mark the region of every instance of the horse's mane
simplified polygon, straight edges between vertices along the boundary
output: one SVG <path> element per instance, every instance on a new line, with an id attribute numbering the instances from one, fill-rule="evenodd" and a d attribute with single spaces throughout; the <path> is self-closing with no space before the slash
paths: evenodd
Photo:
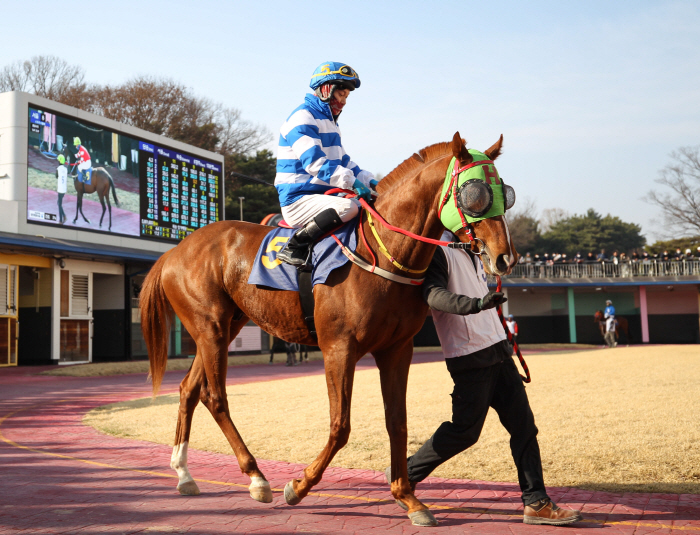
<path id="1" fill-rule="evenodd" d="M 391 188 L 394 184 L 402 181 L 425 167 L 428 163 L 452 153 L 451 152 L 451 142 L 441 142 L 429 146 L 422 149 L 405 160 L 380 181 L 380 185 L 385 185 L 381 188 Z"/>

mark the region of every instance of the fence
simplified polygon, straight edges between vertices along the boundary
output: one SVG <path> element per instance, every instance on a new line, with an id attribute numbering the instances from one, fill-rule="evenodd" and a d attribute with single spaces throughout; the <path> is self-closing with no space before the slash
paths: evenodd
<path id="1" fill-rule="evenodd" d="M 665 261 L 651 261 L 628 262 L 614 264 L 610 262 L 571 264 L 554 264 L 550 265 L 518 264 L 508 278 L 607 278 L 656 277 L 700 276 L 700 258 L 699 260 Z"/>

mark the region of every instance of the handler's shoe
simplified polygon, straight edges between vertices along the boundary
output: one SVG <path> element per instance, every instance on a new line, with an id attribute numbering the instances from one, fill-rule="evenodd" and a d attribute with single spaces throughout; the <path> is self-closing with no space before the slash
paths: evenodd
<path id="1" fill-rule="evenodd" d="M 524 507 L 523 523 L 528 524 L 566 525 L 582 520 L 581 511 L 560 508 L 549 499 L 544 499 Z"/>

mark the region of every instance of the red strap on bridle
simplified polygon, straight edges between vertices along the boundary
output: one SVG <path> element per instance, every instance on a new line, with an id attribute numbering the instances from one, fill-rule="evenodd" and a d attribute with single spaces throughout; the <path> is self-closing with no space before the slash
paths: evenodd
<path id="1" fill-rule="evenodd" d="M 508 340 L 513 346 L 522 367 L 526 374 L 526 376 L 520 375 L 524 383 L 531 383 L 531 378 L 529 369 L 512 334 L 507 326 L 501 310 L 500 304 L 497 308 L 498 315 L 502 325 L 507 335 Z M 496 275 L 497 285 L 496 291 L 501 292 L 502 282 L 500 276 Z"/>

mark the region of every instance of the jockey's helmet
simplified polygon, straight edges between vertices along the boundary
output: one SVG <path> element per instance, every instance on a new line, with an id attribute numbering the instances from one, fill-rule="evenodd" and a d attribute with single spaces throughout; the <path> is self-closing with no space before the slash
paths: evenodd
<path id="1" fill-rule="evenodd" d="M 513 314 L 509 314 L 508 317 L 509 320 L 513 320 L 514 318 Z"/>
<path id="2" fill-rule="evenodd" d="M 79 137 L 74 137 L 73 141 L 73 145 L 75 146 L 79 146 L 81 145 L 81 141 Z"/>
<path id="3" fill-rule="evenodd" d="M 606 300 L 606 305 L 612 305 L 612 301 L 610 300 Z"/>
<path id="4" fill-rule="evenodd" d="M 358 74 L 349 66 L 340 62 L 324 62 L 316 68 L 311 78 L 310 86 L 318 97 L 324 102 L 328 102 L 332 98 L 332 93 L 335 88 L 342 88 L 352 90 L 360 87 L 361 83 Z M 332 87 L 331 91 L 321 92 L 321 87 L 329 83 Z"/>
<path id="5" fill-rule="evenodd" d="M 63 165 L 65 162 L 65 156 L 61 154 L 62 155 L 58 155 L 57 159 L 59 163 L 59 164 Z"/>

